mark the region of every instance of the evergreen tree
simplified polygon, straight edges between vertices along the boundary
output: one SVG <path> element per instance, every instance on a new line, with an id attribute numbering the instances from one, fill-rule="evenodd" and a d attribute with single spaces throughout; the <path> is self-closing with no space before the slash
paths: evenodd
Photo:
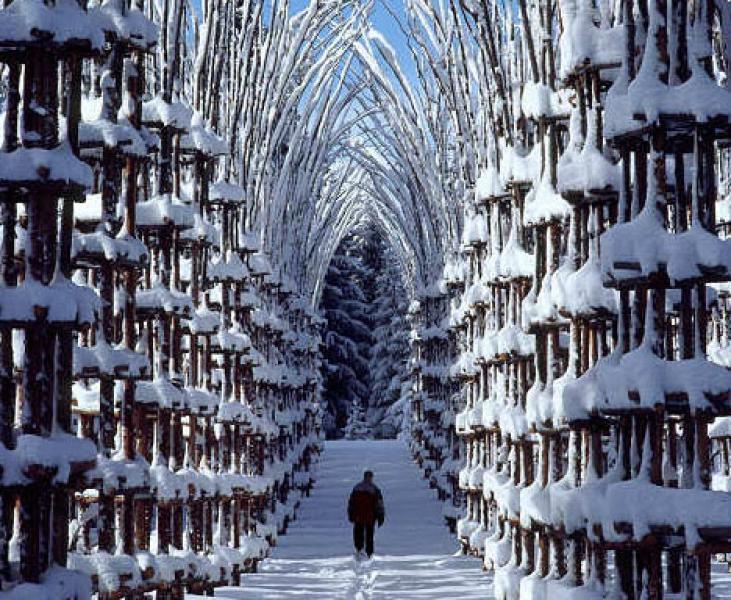
<path id="1" fill-rule="evenodd" d="M 402 387 L 407 378 L 407 362 L 410 350 L 408 335 L 409 328 L 406 319 L 408 301 L 401 279 L 395 252 L 378 238 L 380 270 L 375 278 L 371 308 L 371 317 L 374 327 L 373 332 L 374 344 L 371 350 L 370 361 L 370 371 L 372 382 L 367 419 L 376 437 L 393 437 L 401 430 L 403 418 L 403 403 L 398 403 L 402 396 Z"/>
<path id="2" fill-rule="evenodd" d="M 336 252 L 327 272 L 321 303 L 321 311 L 327 322 L 323 368 L 324 389 L 323 398 L 326 407 L 325 432 L 329 438 L 340 437 L 347 423 L 351 407 L 355 404 L 366 405 L 370 394 L 369 355 L 372 339 L 368 302 L 361 286 L 366 277 L 365 268 L 357 253 L 357 244 L 352 237 L 342 243 Z"/>
<path id="3" fill-rule="evenodd" d="M 361 437 L 367 429 L 375 437 L 393 437 L 401 430 L 403 418 L 402 386 L 407 377 L 406 364 L 409 353 L 408 326 L 405 316 L 408 302 L 394 251 L 385 243 L 374 228 L 365 226 L 341 243 L 333 258 L 326 277 L 320 311 L 328 322 L 323 366 L 324 394 L 327 414 L 324 425 L 328 437 Z"/>
<path id="4" fill-rule="evenodd" d="M 344 429 L 344 436 L 348 439 L 365 439 L 371 437 L 372 433 L 366 418 L 366 414 L 363 406 L 359 401 L 354 401 L 349 413 L 347 425 Z"/>

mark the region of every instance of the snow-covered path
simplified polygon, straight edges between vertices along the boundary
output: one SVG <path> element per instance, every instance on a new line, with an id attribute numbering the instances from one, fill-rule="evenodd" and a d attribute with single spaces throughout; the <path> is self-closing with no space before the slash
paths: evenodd
<path id="1" fill-rule="evenodd" d="M 447 600 L 492 597 L 490 583 L 476 559 L 452 556 L 459 546 L 443 523 L 440 504 L 419 475 L 402 443 L 394 441 L 327 442 L 314 492 L 310 498 L 304 500 L 297 520 L 280 540 L 273 557 L 261 565 L 260 573 L 246 576 L 240 588 L 221 588 L 216 590 L 216 597 L 240 600 L 300 597 L 326 600 L 345 599 L 369 600 L 383 598 L 404 599 L 413 598 Z M 366 468 L 374 470 L 376 483 L 382 488 L 386 509 L 386 523 L 376 534 L 376 553 L 372 561 L 356 565 L 353 557 L 351 528 L 345 513 L 348 494 Z"/>

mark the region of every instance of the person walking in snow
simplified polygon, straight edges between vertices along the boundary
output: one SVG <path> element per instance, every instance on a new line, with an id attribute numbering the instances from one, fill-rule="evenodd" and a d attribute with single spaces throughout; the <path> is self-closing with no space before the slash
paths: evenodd
<path id="1" fill-rule="evenodd" d="M 380 490 L 373 482 L 373 472 L 368 470 L 364 472 L 363 480 L 354 487 L 351 493 L 348 504 L 348 517 L 353 526 L 353 539 L 357 557 L 362 557 L 364 545 L 366 553 L 369 559 L 374 551 L 374 536 L 375 522 L 380 527 L 384 524 L 385 512 L 383 498 Z"/>

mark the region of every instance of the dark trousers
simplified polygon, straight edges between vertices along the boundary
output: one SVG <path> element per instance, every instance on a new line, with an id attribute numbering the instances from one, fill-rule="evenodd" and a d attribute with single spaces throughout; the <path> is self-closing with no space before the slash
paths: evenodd
<path id="1" fill-rule="evenodd" d="M 366 554 L 370 557 L 374 551 L 374 535 L 375 523 L 365 524 L 354 523 L 353 528 L 353 538 L 355 549 L 359 551 L 363 550 L 365 543 L 365 548 Z"/>

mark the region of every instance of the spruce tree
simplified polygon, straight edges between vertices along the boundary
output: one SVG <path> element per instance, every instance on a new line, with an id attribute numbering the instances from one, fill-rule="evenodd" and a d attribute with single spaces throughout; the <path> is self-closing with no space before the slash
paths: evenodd
<path id="1" fill-rule="evenodd" d="M 401 430 L 403 417 L 401 398 L 403 384 L 407 377 L 407 361 L 409 354 L 408 327 L 406 316 L 408 301 L 401 279 L 398 262 L 394 251 L 379 238 L 376 241 L 380 265 L 372 292 L 371 315 L 374 342 L 370 356 L 370 373 L 372 381 L 371 391 L 367 415 L 368 422 L 376 437 L 393 437 Z"/>
<path id="2" fill-rule="evenodd" d="M 332 260 L 326 276 L 320 309 L 327 322 L 323 368 L 324 387 L 323 399 L 326 409 L 324 427 L 328 438 L 341 437 L 347 424 L 351 408 L 354 404 L 367 405 L 370 392 L 369 355 L 372 339 L 368 302 L 361 285 L 368 275 L 357 251 L 357 242 L 351 237 L 342 242 Z"/>
<path id="3" fill-rule="evenodd" d="M 356 400 L 351 406 L 347 424 L 344 430 L 344 436 L 348 439 L 365 439 L 371 437 L 372 433 L 366 418 L 366 413 L 362 404 Z"/>
<path id="4" fill-rule="evenodd" d="M 352 437 L 354 424 L 358 423 L 358 438 L 366 427 L 374 437 L 394 437 L 402 429 L 403 413 L 402 389 L 407 378 L 406 363 L 409 352 L 408 327 L 405 317 L 408 302 L 395 252 L 383 240 L 375 228 L 364 226 L 342 242 L 335 254 L 326 277 L 320 311 L 328 322 L 325 357 L 323 367 L 324 393 L 327 415 L 325 427 L 328 437 Z"/>

